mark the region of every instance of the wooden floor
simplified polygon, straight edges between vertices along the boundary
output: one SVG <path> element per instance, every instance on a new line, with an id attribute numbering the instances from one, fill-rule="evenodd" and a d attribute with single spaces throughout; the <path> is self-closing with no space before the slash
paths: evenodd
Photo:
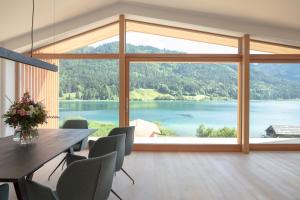
<path id="1" fill-rule="evenodd" d="M 300 199 L 300 152 L 252 152 L 248 155 L 240 153 L 155 153 L 137 152 L 125 159 L 124 168 L 136 179 L 136 184 L 132 185 L 129 179 L 120 171 L 114 179 L 113 189 L 126 200 L 208 200 L 212 199 L 221 200 L 225 199 L 232 200 L 247 200 L 258 199 L 279 200 Z M 61 157 L 58 157 L 39 170 L 35 175 L 34 180 L 55 188 L 56 182 L 61 172 L 55 174 L 50 182 L 47 181 L 47 176 Z M 10 200 L 16 198 L 12 187 Z M 109 200 L 117 199 L 111 194 Z"/>

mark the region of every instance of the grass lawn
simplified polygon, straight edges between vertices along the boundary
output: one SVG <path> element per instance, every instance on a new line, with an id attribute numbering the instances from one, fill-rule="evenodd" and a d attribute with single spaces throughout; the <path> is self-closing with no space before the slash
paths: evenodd
<path id="1" fill-rule="evenodd" d="M 130 99 L 133 100 L 141 101 L 158 100 L 194 100 L 198 101 L 202 100 L 209 99 L 209 97 L 204 95 L 188 96 L 184 96 L 176 97 L 169 94 L 165 94 L 161 93 L 154 89 L 144 89 L 140 88 L 142 89 L 136 89 L 132 91 L 130 91 Z M 62 98 L 61 96 L 60 99 L 61 100 L 78 100 L 80 99 L 76 99 L 76 93 L 64 93 Z"/>
<path id="2" fill-rule="evenodd" d="M 100 137 L 107 136 L 111 129 L 116 128 L 114 127 L 118 127 L 115 124 L 103 123 L 95 121 L 89 121 L 89 128 L 92 129 L 97 129 L 97 130 L 92 136 Z"/>

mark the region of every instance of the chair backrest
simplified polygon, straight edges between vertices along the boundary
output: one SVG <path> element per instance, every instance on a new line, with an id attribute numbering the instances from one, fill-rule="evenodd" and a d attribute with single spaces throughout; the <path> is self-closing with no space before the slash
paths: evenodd
<path id="1" fill-rule="evenodd" d="M 4 185 L 0 185 L 0 199 L 3 200 L 8 200 L 9 191 L 9 187 L 8 184 L 2 184 Z"/>
<path id="2" fill-rule="evenodd" d="M 88 129 L 88 121 L 84 119 L 69 119 L 71 120 L 66 120 L 63 124 L 61 128 L 64 129 Z M 73 150 L 76 151 L 80 151 L 86 147 L 87 146 L 88 138 L 85 138 L 85 139 L 78 143 L 73 146 Z"/>
<path id="3" fill-rule="evenodd" d="M 128 127 L 123 127 L 115 128 L 110 131 L 108 135 L 110 136 L 114 135 L 123 134 L 125 133 L 126 134 L 125 147 L 125 154 L 126 156 L 131 154 L 133 148 L 134 140 L 134 136 L 135 126 L 132 126 Z"/>
<path id="4" fill-rule="evenodd" d="M 88 124 L 87 120 L 81 119 L 72 119 L 70 120 L 66 120 L 63 124 L 61 128 L 66 129 L 88 129 Z"/>
<path id="5" fill-rule="evenodd" d="M 57 184 L 57 194 L 60 200 L 106 200 L 109 196 L 112 185 L 115 165 L 117 153 L 112 151 L 111 153 L 100 157 L 77 161 L 71 164 L 62 174 Z"/>
<path id="6" fill-rule="evenodd" d="M 116 135 L 112 136 L 102 137 L 95 141 L 89 152 L 89 158 L 98 157 L 109 153 L 115 151 L 117 152 L 117 156 L 116 163 L 115 171 L 119 171 L 122 167 L 124 159 L 125 149 L 125 134 L 119 134 L 121 135 Z"/>

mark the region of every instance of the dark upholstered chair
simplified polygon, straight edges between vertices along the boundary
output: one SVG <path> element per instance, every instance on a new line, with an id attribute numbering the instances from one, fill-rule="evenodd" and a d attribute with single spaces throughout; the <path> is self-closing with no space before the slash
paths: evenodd
<path id="1" fill-rule="evenodd" d="M 115 135 L 124 134 L 126 135 L 125 144 L 125 156 L 127 156 L 131 154 L 133 148 L 134 142 L 134 136 L 135 126 L 131 126 L 129 127 L 122 127 L 114 128 L 110 131 L 108 135 L 110 136 Z M 133 178 L 122 168 L 121 169 L 125 174 L 126 175 L 132 180 L 133 184 L 135 184 L 135 182 Z M 89 148 L 93 145 L 95 141 L 89 141 Z"/>
<path id="2" fill-rule="evenodd" d="M 130 155 L 132 151 L 134 142 L 134 135 L 135 127 L 133 126 L 129 126 L 131 127 L 125 127 L 115 128 L 110 131 L 108 135 L 110 136 L 115 135 L 124 134 L 124 132 L 126 136 L 125 143 L 125 156 Z"/>
<path id="3" fill-rule="evenodd" d="M 9 185 L 7 184 L 3 184 L 1 185 L 0 186 L 0 200 L 8 200 L 9 192 Z"/>
<path id="4" fill-rule="evenodd" d="M 63 124 L 61 128 L 64 129 L 88 129 L 88 121 L 84 119 L 75 119 L 71 120 L 66 120 Z M 86 147 L 87 145 L 88 138 L 85 138 L 84 140 L 74 145 L 73 146 L 73 150 L 76 151 L 80 151 Z"/>
<path id="5" fill-rule="evenodd" d="M 119 135 L 109 136 L 100 138 L 92 144 L 90 144 L 90 150 L 88 156 L 88 158 L 92 158 L 101 156 L 111 152 L 116 151 L 117 153 L 116 163 L 115 168 L 114 167 L 115 172 L 119 171 L 122 167 L 124 159 L 125 149 L 125 138 L 126 138 L 125 134 L 121 134 Z M 86 157 L 72 154 L 67 154 L 67 160 L 66 158 L 67 166 L 68 166 L 74 162 L 80 160 L 86 159 Z M 121 198 L 114 190 L 111 190 L 120 200 Z"/>
<path id="6" fill-rule="evenodd" d="M 110 136 L 114 135 L 123 134 L 125 133 L 126 134 L 125 147 L 125 156 L 127 156 L 131 154 L 133 148 L 134 140 L 134 135 L 135 127 L 133 126 L 129 126 L 131 127 L 124 127 L 116 128 L 112 129 L 108 135 Z M 121 169 L 132 181 L 134 185 L 135 183 L 135 182 L 133 178 L 122 168 Z"/>
<path id="7" fill-rule="evenodd" d="M 87 120 L 81 119 L 72 119 L 70 120 L 66 120 L 63 124 L 61 128 L 64 129 L 88 129 L 88 124 Z M 76 152 L 80 151 L 86 147 L 87 145 L 88 138 L 85 138 L 85 139 L 76 144 L 72 146 L 72 150 Z M 63 167 L 66 159 L 66 157 L 65 156 L 62 160 L 52 172 L 49 176 L 48 179 L 49 181 L 51 177 L 55 172 L 58 168 L 59 166 L 63 164 Z M 67 150 L 65 153 L 69 153 Z"/>
<path id="8" fill-rule="evenodd" d="M 117 154 L 116 152 L 111 152 L 110 154 L 103 155 L 103 156 L 94 158 L 77 161 L 68 166 L 59 179 L 56 187 L 56 191 L 52 191 L 50 188 L 29 180 L 24 180 L 24 183 L 28 197 L 28 199 L 33 200 L 107 200 L 110 193 L 113 180 L 113 176 L 115 172 L 115 166 Z"/>

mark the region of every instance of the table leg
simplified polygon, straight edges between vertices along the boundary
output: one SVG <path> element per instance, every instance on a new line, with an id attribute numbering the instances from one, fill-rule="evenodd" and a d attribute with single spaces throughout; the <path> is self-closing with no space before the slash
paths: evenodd
<path id="1" fill-rule="evenodd" d="M 49 182 L 51 177 L 53 174 L 54 174 L 59 167 L 59 166 L 63 164 L 63 162 L 65 162 L 67 154 L 60 162 L 52 172 L 49 176 L 48 179 Z"/>
<path id="2" fill-rule="evenodd" d="M 68 150 L 68 153 L 73 154 L 74 154 L 74 150 L 72 145 Z"/>

